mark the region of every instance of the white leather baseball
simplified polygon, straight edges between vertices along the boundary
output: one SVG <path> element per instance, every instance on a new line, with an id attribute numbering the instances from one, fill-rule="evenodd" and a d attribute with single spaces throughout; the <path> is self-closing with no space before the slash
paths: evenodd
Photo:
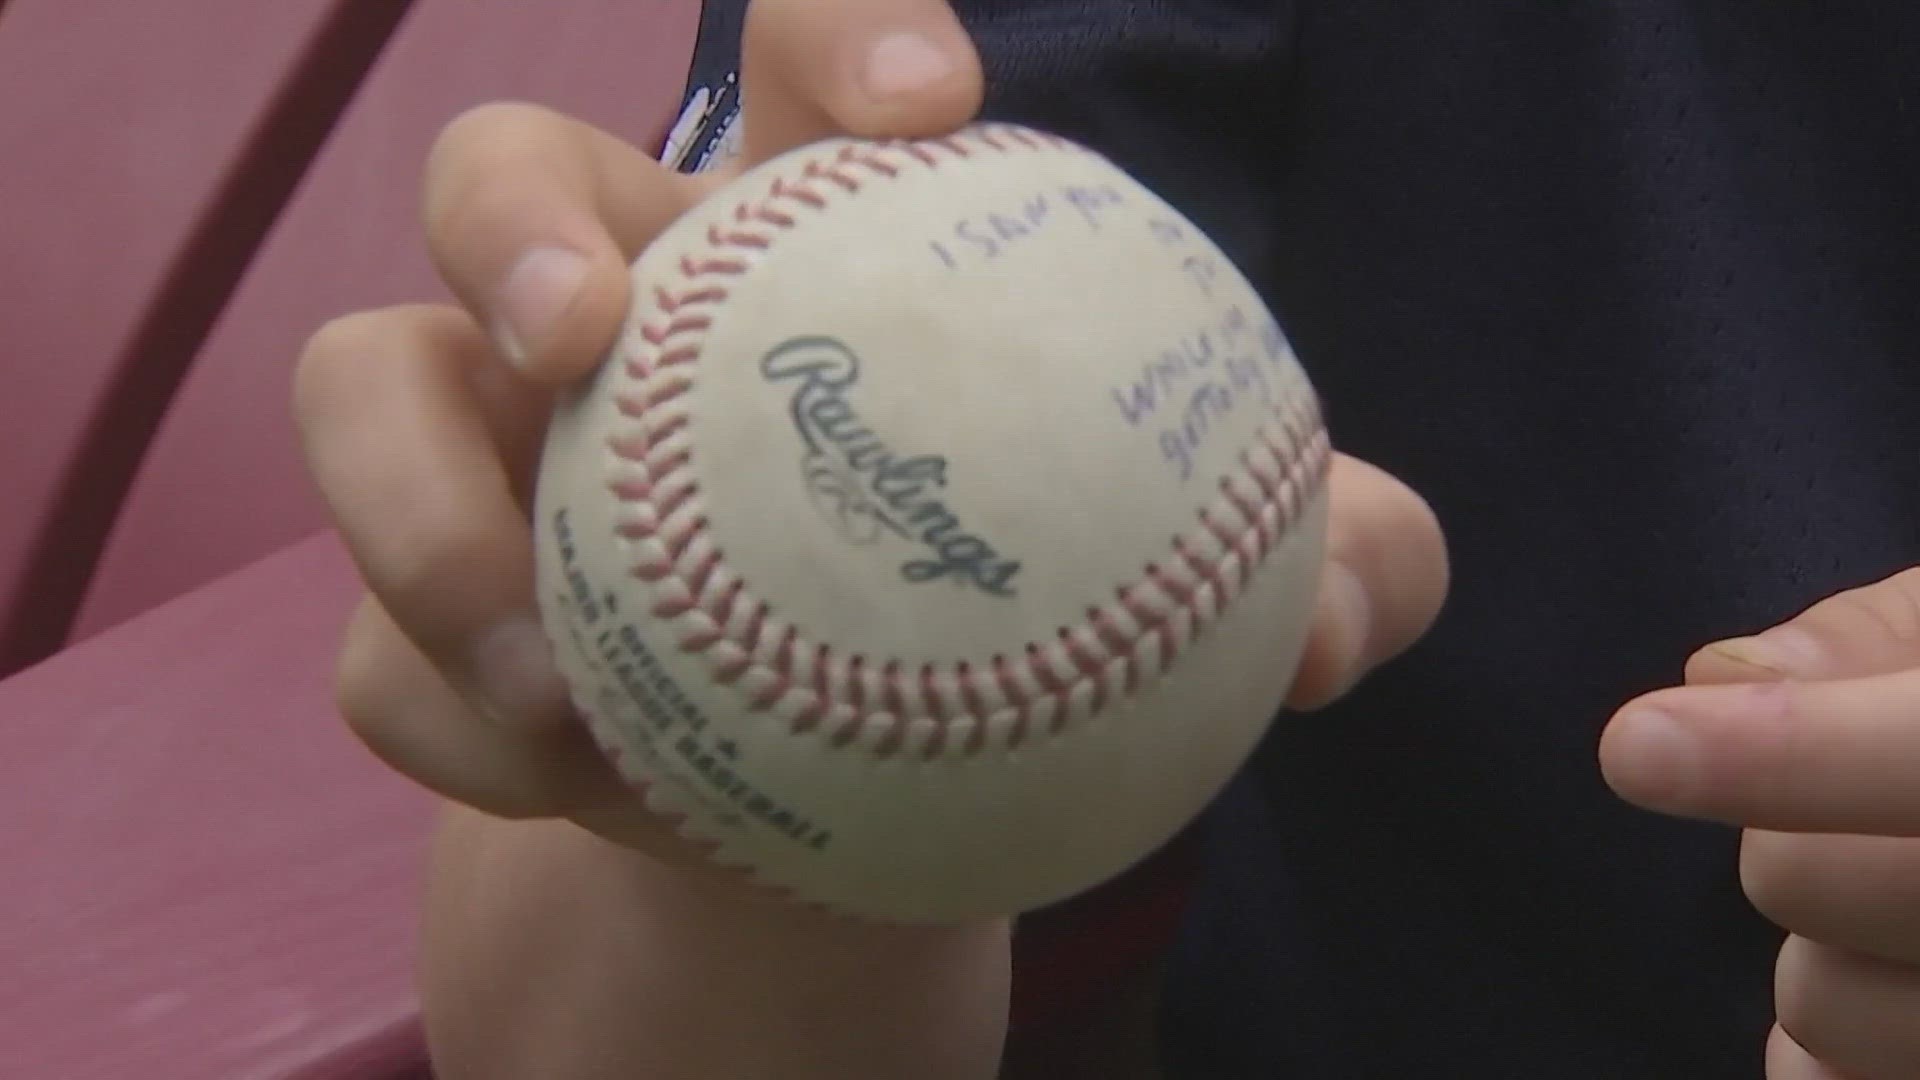
<path id="1" fill-rule="evenodd" d="M 1248 755 L 1282 702 L 1302 649 L 1322 557 L 1328 444 L 1313 394 L 1278 324 L 1223 252 L 1172 207 L 1097 154 L 1029 128 L 980 124 L 948 138 L 914 142 L 829 141 L 799 149 L 749 172 L 676 223 L 634 264 L 635 310 L 620 343 L 591 383 L 558 409 L 542 466 L 537 512 L 541 604 L 562 668 L 595 735 L 649 803 L 726 865 L 794 898 L 853 915 L 903 922 L 940 922 L 1029 911 L 1100 883 L 1151 852 L 1197 815 Z"/>

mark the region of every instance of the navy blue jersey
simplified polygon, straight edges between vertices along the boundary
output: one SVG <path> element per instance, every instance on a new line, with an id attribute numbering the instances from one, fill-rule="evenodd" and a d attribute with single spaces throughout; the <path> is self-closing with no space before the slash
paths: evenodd
<path id="1" fill-rule="evenodd" d="M 1676 681 L 1691 648 L 1783 619 L 1820 597 L 1920 562 L 1920 7 L 1856 0 L 1791 5 L 1732 0 L 1542 3 L 1537 0 L 959 0 L 991 73 L 988 116 L 1039 124 L 1099 148 L 1209 229 L 1269 297 L 1325 399 L 1336 445 L 1403 476 L 1432 502 L 1449 534 L 1455 592 L 1430 637 L 1331 710 L 1281 718 L 1254 761 L 1200 825 L 1202 874 L 1173 950 L 1165 1013 L 1169 1073 L 1201 1080 L 1362 1080 L 1452 1076 L 1536 1080 L 1760 1080 L 1778 936 L 1740 896 L 1736 831 L 1664 819 L 1623 806 L 1603 785 L 1594 754 L 1603 721 L 1628 696 Z M 730 94 L 740 3 L 712 0 L 693 84 Z M 727 140 L 719 123 L 692 147 L 695 158 Z"/>

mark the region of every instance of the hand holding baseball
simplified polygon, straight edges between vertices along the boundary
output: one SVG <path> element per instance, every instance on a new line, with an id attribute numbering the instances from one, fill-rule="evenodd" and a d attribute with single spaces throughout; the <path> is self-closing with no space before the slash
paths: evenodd
<path id="1" fill-rule="evenodd" d="M 535 610 L 530 512 L 535 464 L 557 391 L 575 384 L 605 356 L 631 310 L 630 261 L 727 178 L 681 178 L 606 134 L 529 106 L 478 109 L 450 126 L 430 160 L 424 212 L 432 253 L 462 308 L 408 307 L 357 314 L 319 332 L 302 361 L 296 400 L 310 463 L 370 588 L 343 648 L 339 693 L 354 730 L 393 767 L 453 800 L 505 818 L 568 817 L 603 835 L 681 863 L 695 857 L 645 812 L 579 723 Z M 977 59 L 944 3 L 878 0 L 764 0 L 753 7 L 746 42 L 746 168 L 827 136 L 932 136 L 961 126 L 978 108 L 982 85 Z M 1446 585 L 1445 552 L 1433 517 L 1418 497 L 1379 471 L 1336 454 L 1328 485 L 1327 565 L 1291 701 L 1306 707 L 1326 702 L 1415 639 L 1436 613 Z"/>

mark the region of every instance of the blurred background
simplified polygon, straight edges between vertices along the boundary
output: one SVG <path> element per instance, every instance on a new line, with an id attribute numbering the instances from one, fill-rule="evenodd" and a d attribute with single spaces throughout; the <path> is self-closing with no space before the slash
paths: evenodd
<path id="1" fill-rule="evenodd" d="M 494 99 L 532 100 L 579 116 L 655 150 L 677 110 L 698 16 L 698 0 L 572 0 L 564 4 L 476 3 L 471 0 L 0 0 L 0 470 L 0 1066 L 4 1080 L 426 1077 L 411 984 L 415 908 L 430 801 L 374 763 L 333 715 L 332 654 L 357 588 L 298 461 L 288 407 L 290 371 L 307 337 L 329 318 L 360 308 L 442 296 L 420 241 L 417 206 L 421 165 L 437 130 L 465 109 Z"/>

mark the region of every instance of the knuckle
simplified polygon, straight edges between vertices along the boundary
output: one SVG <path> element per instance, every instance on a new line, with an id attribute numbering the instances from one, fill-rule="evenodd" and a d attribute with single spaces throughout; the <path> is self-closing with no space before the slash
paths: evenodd
<path id="1" fill-rule="evenodd" d="M 563 116 L 543 106 L 521 101 L 501 100 L 473 106 L 458 114 L 440 130 L 429 150 L 427 161 L 429 175 L 440 169 L 459 171 L 475 160 L 492 160 L 504 151 L 521 146 L 531 134 L 543 133 L 566 121 Z"/>
<path id="2" fill-rule="evenodd" d="M 348 632 L 336 673 L 335 704 L 352 735 L 385 766 L 434 793 L 505 818 L 541 817 L 545 810 L 539 792 L 522 790 L 527 785 L 501 782 L 484 746 L 484 730 L 445 676 L 412 647 L 404 635 L 385 618 L 377 600 L 366 599 Z"/>
<path id="3" fill-rule="evenodd" d="M 371 390 L 371 373 L 393 370 L 396 357 L 415 348 L 421 337 L 443 336 L 460 325 L 466 317 L 447 305 L 405 304 L 353 312 L 326 321 L 307 338 L 296 360 L 293 383 L 293 404 L 296 417 L 303 427 L 356 407 Z"/>
<path id="4" fill-rule="evenodd" d="M 543 106 L 517 101 L 494 101 L 470 108 L 445 125 L 430 148 L 426 161 L 424 210 L 430 236 L 453 236 L 492 213 L 498 192 L 509 189 L 516 163 L 535 160 L 550 168 L 557 162 L 552 150 L 557 134 L 566 132 L 573 121 Z"/>
<path id="5" fill-rule="evenodd" d="M 474 481 L 455 475 L 443 475 L 438 486 L 419 480 L 405 483 L 379 482 L 351 495 L 339 493 L 354 482 L 353 471 L 338 465 L 326 470 L 330 479 L 322 484 L 338 502 L 336 510 L 363 579 L 412 638 L 433 657 L 443 659 L 462 649 L 476 622 L 489 617 L 513 587 L 531 584 L 533 567 L 528 538 L 503 528 L 485 492 L 476 493 Z M 491 480 L 478 482 L 491 492 Z"/>
<path id="6" fill-rule="evenodd" d="M 1786 929 L 1794 929 L 1805 922 L 1806 910 L 1810 900 L 1811 866 L 1807 838 L 1795 835 L 1749 830 L 1743 837 L 1740 851 L 1739 874 L 1744 893 L 1761 914 Z"/>
<path id="7" fill-rule="evenodd" d="M 395 757 L 400 736 L 390 674 L 393 656 L 378 632 L 376 602 L 370 598 L 363 601 L 347 631 L 336 667 L 334 689 L 336 708 L 352 733 L 380 758 L 390 761 Z"/>
<path id="8" fill-rule="evenodd" d="M 1828 1030 L 1829 1019 L 1822 1003 L 1824 997 L 1818 970 L 1811 957 L 1808 945 L 1803 939 L 1793 938 L 1782 948 L 1776 967 L 1774 982 L 1775 1011 L 1778 1023 L 1800 1046 L 1816 1054 L 1831 1042 Z"/>
<path id="9" fill-rule="evenodd" d="M 373 359 L 392 351 L 391 343 L 399 309 L 387 308 L 360 311 L 330 319 L 313 332 L 303 346 L 295 366 L 294 401 L 297 417 L 304 422 L 325 417 L 343 407 L 349 407 L 363 384 L 361 373 Z"/>
<path id="10" fill-rule="evenodd" d="M 536 103 L 517 100 L 495 100 L 472 106 L 459 113 L 444 126 L 435 144 L 435 149 L 461 149 L 496 145 L 503 135 L 510 136 L 564 121 L 563 115 Z"/>
<path id="11" fill-rule="evenodd" d="M 1804 988 L 1796 981 L 1777 984 L 1775 996 L 1776 1021 L 1794 1042 L 1810 1054 L 1816 1054 L 1831 1042 L 1817 1004 L 1817 995 Z"/>
<path id="12" fill-rule="evenodd" d="M 376 684 L 368 680 L 365 673 L 342 668 L 336 673 L 335 689 L 336 706 L 342 718 L 355 737 L 382 759 L 390 759 L 393 755 L 395 739 L 388 699 L 375 690 Z"/>
<path id="13" fill-rule="evenodd" d="M 373 350 L 387 319 L 385 311 L 358 311 L 328 320 L 310 335 L 301 350 L 296 365 L 295 391 L 296 402 L 304 412 L 328 404 L 340 382 L 337 377 L 343 368 L 358 367 L 363 357 Z"/>
<path id="14" fill-rule="evenodd" d="M 1884 598 L 1883 609 L 1897 639 L 1904 642 L 1920 642 L 1920 566 L 1900 572 L 1888 579 L 1880 591 Z"/>
<path id="15" fill-rule="evenodd" d="M 1920 642 L 1920 568 L 1913 568 L 1876 583 L 1847 591 L 1834 597 L 1829 618 L 1858 626 L 1890 642 L 1908 644 Z"/>
<path id="16" fill-rule="evenodd" d="M 368 574 L 377 582 L 378 591 L 405 605 L 425 598 L 433 598 L 460 587 L 461 568 L 490 563 L 490 546 L 484 537 L 476 535 L 471 516 L 441 508 L 430 499 L 389 520 L 385 533 L 373 543 L 378 548 L 369 558 Z"/>
<path id="17" fill-rule="evenodd" d="M 1820 781 L 1826 775 L 1808 763 L 1834 760 L 1836 743 L 1831 723 L 1825 722 L 1831 707 L 1822 686 L 1805 682 L 1747 682 L 1741 688 L 1756 709 L 1774 709 L 1777 722 L 1771 725 L 1723 726 L 1703 731 L 1707 760 L 1703 765 L 1704 784 L 1742 806 L 1771 808 L 1774 813 L 1801 819 L 1844 814 L 1845 808 Z M 1808 845 L 1796 847 L 1795 858 L 1811 865 L 1820 852 Z M 1810 841 L 1814 834 L 1800 833 Z"/>

